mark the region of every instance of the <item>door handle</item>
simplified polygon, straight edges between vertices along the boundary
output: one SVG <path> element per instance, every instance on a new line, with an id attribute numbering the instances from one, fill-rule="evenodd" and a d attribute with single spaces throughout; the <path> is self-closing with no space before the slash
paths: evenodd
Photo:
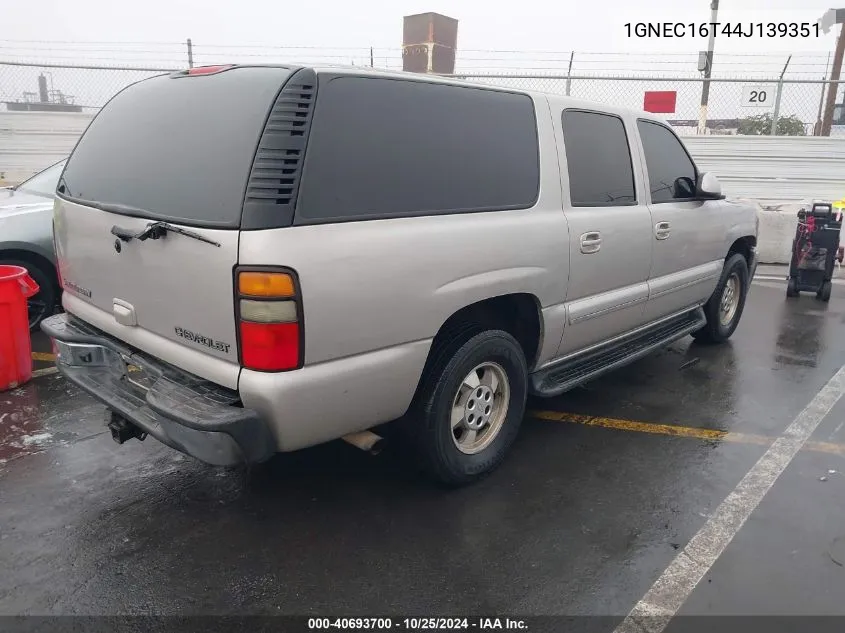
<path id="1" fill-rule="evenodd" d="M 656 239 L 660 240 L 664 240 L 669 238 L 671 230 L 669 222 L 662 221 L 664 222 L 658 222 L 655 226 L 655 235 Z"/>
<path id="2" fill-rule="evenodd" d="M 582 234 L 580 237 L 580 251 L 584 254 L 590 254 L 598 252 L 601 247 L 601 236 L 599 232 L 588 232 Z"/>

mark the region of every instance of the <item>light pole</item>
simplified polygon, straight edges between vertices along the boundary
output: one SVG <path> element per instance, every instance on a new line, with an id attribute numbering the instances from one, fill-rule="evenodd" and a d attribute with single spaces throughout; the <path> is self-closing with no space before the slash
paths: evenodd
<path id="1" fill-rule="evenodd" d="M 702 87 L 701 101 L 698 134 L 706 134 L 706 129 L 708 104 L 710 83 L 713 61 L 713 53 L 715 41 L 715 34 L 719 2 L 719 0 L 712 0 L 710 7 L 711 9 L 710 31 L 706 59 L 706 66 L 704 70 L 704 79 Z"/>
<path id="2" fill-rule="evenodd" d="M 826 34 L 836 24 L 842 24 L 835 51 L 833 63 L 831 71 L 824 113 L 820 132 L 820 136 L 830 136 L 834 110 L 839 84 L 840 74 L 845 54 L 845 9 L 830 9 L 818 21 L 822 29 Z"/>

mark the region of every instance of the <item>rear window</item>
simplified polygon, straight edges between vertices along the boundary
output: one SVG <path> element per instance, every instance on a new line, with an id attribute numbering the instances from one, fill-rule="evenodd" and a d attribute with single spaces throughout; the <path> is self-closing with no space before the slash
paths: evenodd
<path id="1" fill-rule="evenodd" d="M 414 81 L 363 77 L 338 77 L 320 82 L 295 217 L 298 224 L 522 208 L 533 206 L 538 196 L 540 176 L 537 132 L 533 101 L 527 95 Z"/>
<path id="2" fill-rule="evenodd" d="M 619 117 L 602 113 L 572 110 L 563 111 L 562 121 L 568 169 L 571 204 L 575 207 L 604 207 L 634 205 L 636 200 L 632 160 L 624 124 Z"/>
<path id="3" fill-rule="evenodd" d="M 240 224 L 245 189 L 260 135 L 275 96 L 291 72 L 285 68 L 253 67 L 234 69 L 211 75 L 188 77 L 161 76 L 134 84 L 113 98 L 95 118 L 71 155 L 63 175 L 64 195 L 81 200 L 128 207 L 127 214 L 199 226 L 233 228 Z"/>

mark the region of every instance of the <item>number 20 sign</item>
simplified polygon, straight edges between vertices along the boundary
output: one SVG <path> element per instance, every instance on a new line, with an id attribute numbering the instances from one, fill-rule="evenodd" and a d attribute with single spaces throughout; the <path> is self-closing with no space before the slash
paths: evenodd
<path id="1" fill-rule="evenodd" d="M 742 92 L 741 105 L 744 107 L 767 107 L 772 105 L 774 101 L 774 94 L 776 90 L 776 86 L 758 85 L 744 85 Z"/>

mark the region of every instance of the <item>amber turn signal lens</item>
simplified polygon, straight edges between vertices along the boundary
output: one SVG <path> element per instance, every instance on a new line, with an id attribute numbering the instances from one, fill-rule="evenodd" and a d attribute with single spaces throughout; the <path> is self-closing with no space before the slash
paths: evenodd
<path id="1" fill-rule="evenodd" d="M 240 295 L 259 297 L 291 297 L 295 295 L 295 285 L 292 277 L 286 273 L 278 273 L 246 271 L 240 273 L 238 277 L 238 287 Z"/>

